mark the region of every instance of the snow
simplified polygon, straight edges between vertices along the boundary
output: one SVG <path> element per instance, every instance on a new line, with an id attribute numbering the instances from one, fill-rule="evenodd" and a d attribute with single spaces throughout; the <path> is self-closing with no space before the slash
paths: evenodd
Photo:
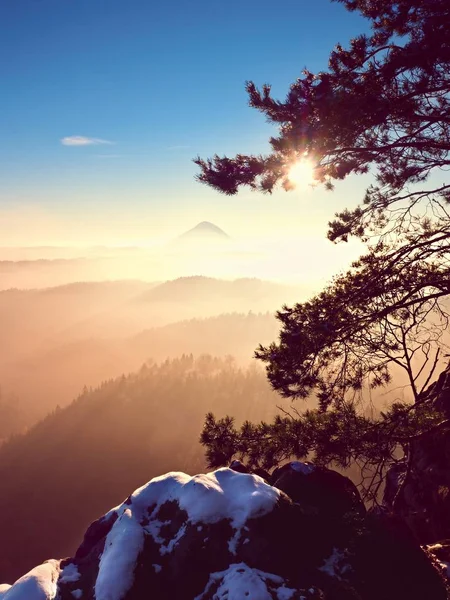
<path id="1" fill-rule="evenodd" d="M 172 472 L 153 479 L 148 483 L 135 491 L 127 502 L 113 509 L 108 514 L 115 512 L 118 516 L 106 539 L 103 553 L 100 560 L 98 576 L 95 586 L 95 600 L 122 600 L 133 584 L 135 566 L 139 555 L 143 548 L 145 534 L 150 534 L 159 547 L 161 556 L 172 552 L 176 545 L 186 532 L 187 523 L 181 526 L 176 535 L 169 541 L 164 540 L 160 534 L 162 528 L 169 521 L 159 521 L 156 517 L 161 506 L 168 502 L 175 501 L 187 514 L 187 521 L 193 524 L 215 523 L 223 519 L 229 520 L 235 531 L 229 543 L 230 552 L 235 553 L 242 529 L 248 519 L 259 517 L 271 511 L 282 493 L 269 485 L 259 476 L 237 472 L 227 468 L 223 468 L 208 474 L 191 476 L 178 472 Z M 66 577 L 76 577 L 75 570 L 62 574 Z M 159 565 L 153 565 L 156 572 Z M 243 577 L 239 574 L 238 579 Z"/>
<path id="2" fill-rule="evenodd" d="M 296 590 L 286 587 L 283 578 L 279 576 L 248 567 L 245 563 L 236 563 L 230 565 L 228 569 L 224 571 L 211 574 L 207 585 L 203 593 L 196 597 L 194 600 L 203 600 L 214 585 L 218 585 L 217 589 L 214 595 L 214 600 L 241 600 L 247 597 L 253 600 L 273 600 L 275 592 L 277 600 L 289 600 L 294 597 Z"/>
<path id="3" fill-rule="evenodd" d="M 237 547 L 237 545 L 240 539 L 242 531 L 241 529 L 236 529 L 235 533 L 228 543 L 228 548 L 231 554 L 236 555 Z"/>
<path id="4" fill-rule="evenodd" d="M 6 593 L 11 587 L 11 585 L 9 584 L 0 584 L 0 599 L 4 598 Z"/>
<path id="5" fill-rule="evenodd" d="M 71 592 L 72 596 L 77 600 L 81 599 L 83 594 L 82 590 L 80 589 L 76 589 Z"/>
<path id="6" fill-rule="evenodd" d="M 345 553 L 338 549 L 334 547 L 332 554 L 325 560 L 323 565 L 317 569 L 332 577 L 334 577 L 340 580 L 343 578 L 340 576 L 350 569 L 349 565 L 342 562 L 346 559 Z"/>
<path id="7" fill-rule="evenodd" d="M 134 570 L 138 556 L 144 545 L 144 532 L 141 526 L 133 517 L 131 510 L 125 509 L 114 524 L 105 541 L 105 548 L 100 560 L 99 570 L 95 587 L 95 600 L 121 600 L 132 586 L 134 575 Z"/>
<path id="8" fill-rule="evenodd" d="M 315 470 L 315 466 L 312 464 L 307 462 L 293 461 L 290 464 L 291 468 L 296 471 L 306 475 L 312 474 L 311 473 Z"/>
<path id="9" fill-rule="evenodd" d="M 161 528 L 171 523 L 168 521 L 163 522 L 154 518 L 148 525 L 144 527 L 144 530 L 151 535 L 154 541 L 159 545 L 164 545 L 164 539 L 160 536 L 160 532 Z"/>
<path id="10" fill-rule="evenodd" d="M 178 542 L 184 534 L 186 530 L 186 525 L 183 525 L 178 531 L 174 538 L 170 540 L 166 546 L 164 543 L 164 539 L 160 535 L 161 528 L 170 524 L 170 521 L 164 521 L 164 522 L 154 519 L 148 525 L 144 527 L 144 530 L 151 535 L 154 541 L 160 546 L 159 551 L 161 555 L 171 553 L 173 549 Z"/>
<path id="11" fill-rule="evenodd" d="M 60 575 L 59 580 L 60 583 L 66 583 L 75 582 L 79 580 L 80 576 L 78 569 L 76 565 L 72 563 L 70 563 L 63 569 Z"/>
<path id="12" fill-rule="evenodd" d="M 247 519 L 258 517 L 270 512 L 276 503 L 280 495 L 279 490 L 270 486 L 259 476 L 236 472 L 227 468 L 221 468 L 214 472 L 207 474 L 196 475 L 192 477 L 183 473 L 174 472 L 152 479 L 149 483 L 135 491 L 131 497 L 133 511 L 140 510 L 144 512 L 150 505 L 157 505 L 154 511 L 155 515 L 161 505 L 168 501 L 176 500 L 181 509 L 187 511 L 190 522 L 214 523 L 224 519 L 230 519 L 234 528 L 239 528 L 243 526 Z"/>
<path id="13" fill-rule="evenodd" d="M 3 600 L 52 600 L 56 597 L 58 574 L 59 576 L 59 562 L 51 560 L 35 568 L 15 582 L 12 587 L 1 586 L 0 591 L 0 598 Z"/>
<path id="14" fill-rule="evenodd" d="M 280 587 L 277 591 L 277 600 L 291 600 L 294 596 L 297 590 L 293 589 L 284 587 Z"/>
<path id="15" fill-rule="evenodd" d="M 155 572 L 157 573 L 161 572 L 162 568 L 162 566 L 158 564 L 152 564 L 152 568 L 153 567 Z"/>
<path id="16" fill-rule="evenodd" d="M 183 525 L 179 530 L 174 538 L 166 545 L 161 545 L 159 551 L 161 555 L 168 554 L 166 553 L 171 553 L 173 549 L 180 539 L 182 538 L 186 531 L 186 525 Z"/>

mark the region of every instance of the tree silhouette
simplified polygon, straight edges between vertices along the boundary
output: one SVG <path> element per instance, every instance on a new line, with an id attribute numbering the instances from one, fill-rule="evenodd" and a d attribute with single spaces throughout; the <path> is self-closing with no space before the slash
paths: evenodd
<path id="1" fill-rule="evenodd" d="M 346 273 L 335 278 L 323 292 L 307 302 L 284 308 L 276 314 L 282 326 L 278 342 L 258 349 L 255 356 L 266 362 L 268 375 L 273 387 L 287 398 L 305 398 L 316 395 L 320 404 L 317 410 L 281 415 L 273 423 L 245 424 L 238 432 L 232 422 L 208 415 L 202 437 L 211 464 L 218 464 L 220 443 L 248 462 L 267 468 L 287 458 L 314 455 L 318 462 L 336 462 L 344 466 L 355 460 L 370 471 L 370 480 L 365 479 L 366 496 L 374 501 L 387 468 L 397 460 L 402 449 L 407 456 L 411 440 L 450 425 L 444 415 L 435 410 L 432 396 L 423 394 L 442 362 L 445 346 L 444 333 L 448 328 L 448 297 L 450 290 L 450 185 L 446 171 L 450 165 L 450 4 L 445 0 L 339 0 L 350 10 L 358 10 L 371 21 L 372 33 L 354 38 L 347 49 L 339 45 L 331 52 L 328 71 L 314 74 L 306 70 L 291 86 L 284 102 L 273 98 L 269 84 L 260 89 L 252 82 L 247 83 L 250 105 L 279 127 L 279 134 L 269 140 L 273 151 L 265 156 L 213 157 L 194 161 L 200 166 L 199 180 L 226 194 L 235 194 L 243 185 L 269 194 L 279 185 L 290 190 L 289 169 L 299 161 L 308 160 L 313 166 L 316 183 L 332 191 L 334 182 L 353 174 L 373 173 L 374 179 L 358 206 L 339 212 L 329 224 L 328 238 L 337 243 L 355 235 L 366 243 L 367 251 Z M 361 392 L 390 382 L 392 367 L 405 370 L 415 403 L 396 402 L 385 412 L 371 417 L 361 404 Z"/>
<path id="2" fill-rule="evenodd" d="M 376 174 L 377 185 L 369 188 L 360 207 L 342 212 L 331 225 L 329 235 L 331 239 L 344 239 L 350 234 L 363 236 L 372 230 L 377 231 L 394 222 L 400 232 L 414 220 L 413 208 L 424 202 L 448 218 L 445 207 L 450 197 L 450 184 L 444 184 L 413 190 L 405 190 L 406 186 L 425 182 L 432 169 L 448 167 L 450 146 L 450 43 L 448 38 L 449 10 L 447 0 L 379 0 L 375 2 L 364 0 L 341 0 L 349 10 L 359 10 L 372 21 L 373 36 L 362 35 L 352 40 L 348 50 L 339 45 L 331 52 L 328 71 L 316 74 L 306 71 L 292 85 L 284 102 L 273 99 L 269 84 L 259 90 L 253 82 L 247 83 L 250 105 L 264 114 L 268 121 L 279 126 L 279 135 L 270 139 L 272 154 L 265 156 L 238 155 L 234 158 L 216 156 L 209 160 L 195 159 L 202 171 L 197 179 L 227 194 L 235 194 L 240 186 L 246 185 L 270 193 L 279 182 L 289 189 L 288 170 L 293 163 L 306 155 L 314 162 L 316 179 L 331 189 L 334 180 L 343 179 L 351 173 L 367 173 L 371 168 Z"/>

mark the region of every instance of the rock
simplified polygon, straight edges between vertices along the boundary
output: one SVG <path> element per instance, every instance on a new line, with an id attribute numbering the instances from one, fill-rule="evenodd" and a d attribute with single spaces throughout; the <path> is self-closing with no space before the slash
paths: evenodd
<path id="1" fill-rule="evenodd" d="M 237 472 L 246 473 L 251 473 L 257 475 L 263 479 L 264 479 L 266 483 L 269 483 L 271 478 L 270 474 L 265 470 L 261 468 L 255 468 L 250 470 L 248 467 L 239 460 L 235 459 L 237 460 L 233 460 L 229 466 L 229 468 Z"/>
<path id="2" fill-rule="evenodd" d="M 445 584 L 429 557 L 409 538 L 397 533 L 394 527 L 365 513 L 353 487 L 349 486 L 345 477 L 307 463 L 291 463 L 274 474 L 278 486 L 272 486 L 257 475 L 224 468 L 205 475 L 189 476 L 182 473 L 171 473 L 154 479 L 134 492 L 127 500 L 90 526 L 74 557 L 43 564 L 10 587 L 0 591 L 1 600 L 74 600 L 220 600 L 424 600 L 445 600 L 447 596 Z M 26 596 L 20 595 L 27 581 L 33 582 Z"/>
<path id="3" fill-rule="evenodd" d="M 230 465 L 229 468 L 237 472 L 244 473 L 248 473 L 250 472 L 247 466 L 243 464 L 240 460 L 233 460 Z"/>
<path id="4" fill-rule="evenodd" d="M 388 473 L 383 502 L 386 508 L 402 517 L 413 531 L 420 544 L 432 544 L 446 538 L 450 538 L 450 428 L 443 428 L 428 435 L 424 435 L 410 444 L 410 460 L 405 459 L 392 466 Z M 436 410 L 442 413 L 443 419 L 450 418 L 450 364 L 434 383 L 428 387 L 420 398 L 420 402 L 430 402 Z"/>
<path id="5" fill-rule="evenodd" d="M 366 511 L 356 487 L 350 479 L 328 468 L 314 465 L 307 462 L 293 461 L 273 471 L 270 481 L 271 484 L 289 495 L 291 499 L 305 507 L 317 510 L 321 516 L 331 519 L 340 519 L 347 513 L 355 513 L 363 515 Z"/>
<path id="6" fill-rule="evenodd" d="M 389 514 L 371 513 L 366 517 L 365 526 L 360 536 L 356 537 L 353 544 L 354 560 L 353 565 L 360 578 L 362 585 L 360 589 L 364 599 L 369 592 L 375 598 L 386 598 L 386 585 L 389 585 L 389 593 L 391 598 L 422 598 L 447 597 L 447 592 L 442 591 L 445 586 L 442 577 L 436 580 L 436 569 L 430 560 L 428 555 L 417 543 L 412 532 L 402 519 Z M 383 575 L 380 577 L 374 576 L 375 572 Z M 413 571 L 417 576 L 410 577 Z"/>
<path id="7" fill-rule="evenodd" d="M 271 476 L 270 475 L 265 469 L 260 468 L 256 468 L 252 470 L 252 473 L 259 476 L 260 477 L 265 480 L 266 483 L 270 483 Z"/>
<path id="8" fill-rule="evenodd" d="M 96 547 L 99 557 L 103 550 L 105 539 L 118 517 L 116 511 L 112 511 L 91 524 L 86 531 L 83 541 L 76 553 L 76 558 L 80 559 L 88 555 L 92 555 Z M 130 499 L 126 499 L 125 503 L 131 503 Z"/>

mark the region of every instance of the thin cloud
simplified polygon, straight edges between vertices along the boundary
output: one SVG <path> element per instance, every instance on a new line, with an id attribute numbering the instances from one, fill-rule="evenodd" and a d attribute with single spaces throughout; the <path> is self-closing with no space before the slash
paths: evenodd
<path id="1" fill-rule="evenodd" d="M 60 140 L 62 145 L 69 146 L 77 146 L 100 145 L 110 145 L 114 144 L 114 142 L 107 140 L 99 138 L 88 137 L 84 136 L 66 136 Z"/>

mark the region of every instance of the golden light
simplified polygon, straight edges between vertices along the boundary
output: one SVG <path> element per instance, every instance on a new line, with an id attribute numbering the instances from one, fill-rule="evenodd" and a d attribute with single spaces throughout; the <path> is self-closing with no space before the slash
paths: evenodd
<path id="1" fill-rule="evenodd" d="M 314 167 L 313 162 L 306 158 L 303 158 L 293 164 L 289 169 L 288 174 L 288 178 L 289 182 L 297 188 L 305 189 L 308 187 L 312 186 L 315 181 L 314 176 Z"/>

